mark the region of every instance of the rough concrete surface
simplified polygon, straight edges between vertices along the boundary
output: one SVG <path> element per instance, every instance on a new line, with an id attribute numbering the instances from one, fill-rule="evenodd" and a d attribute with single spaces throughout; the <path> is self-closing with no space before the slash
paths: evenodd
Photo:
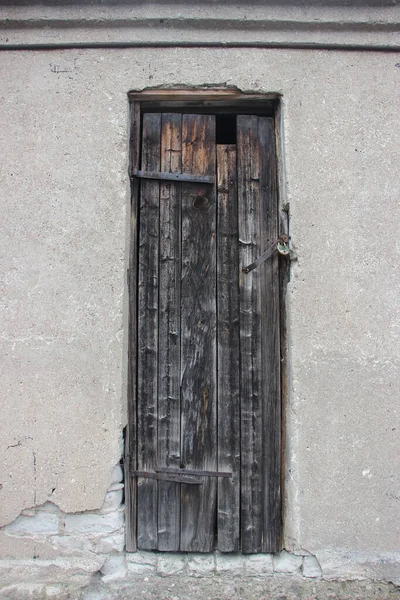
<path id="1" fill-rule="evenodd" d="M 370 582 L 349 582 L 306 581 L 290 577 L 283 577 L 272 579 L 233 579 L 221 578 L 196 580 L 182 577 L 153 580 L 145 577 L 135 583 L 118 581 L 107 585 L 95 580 L 82 591 L 77 591 L 73 586 L 62 586 L 55 584 L 47 587 L 30 585 L 6 587 L 0 590 L 0 599 L 5 600 L 47 600 L 52 597 L 61 600 L 130 600 L 134 598 L 157 600 L 400 600 L 400 590 L 389 584 Z"/>
<path id="2" fill-rule="evenodd" d="M 10 6 L 0 6 L 0 48 L 48 45 L 55 47 L 67 44 L 89 45 L 94 44 L 127 44 L 132 46 L 144 44 L 188 45 L 227 45 L 303 46 L 341 48 L 349 47 L 399 49 L 400 8 L 396 2 L 366 2 L 355 0 L 334 3 L 329 0 L 319 0 L 307 3 L 266 1 L 233 3 L 229 0 L 220 0 L 216 2 L 193 2 L 170 0 L 133 3 L 129 0 L 116 2 L 53 2 L 44 10 L 43 5 L 35 2 L 12 2 Z"/>
<path id="3" fill-rule="evenodd" d="M 313 554 L 332 577 L 368 577 L 399 581 L 398 541 L 400 532 L 399 403 L 399 190 L 400 54 L 393 53 L 236 49 L 101 49 L 45 52 L 3 52 L 0 56 L 1 97 L 0 142 L 2 148 L 1 219 L 3 289 L 1 295 L 4 306 L 1 336 L 4 364 L 1 374 L 2 397 L 0 506 L 2 524 L 11 523 L 23 509 L 51 501 L 67 513 L 98 509 L 102 505 L 115 463 L 119 460 L 121 429 L 125 422 L 126 308 L 125 282 L 129 200 L 127 170 L 128 134 L 128 91 L 148 86 L 199 85 L 223 82 L 247 90 L 282 94 L 282 135 L 284 166 L 281 176 L 282 202 L 290 202 L 292 239 L 298 256 L 288 289 L 290 386 L 287 410 L 287 458 L 285 520 L 285 548 Z"/>

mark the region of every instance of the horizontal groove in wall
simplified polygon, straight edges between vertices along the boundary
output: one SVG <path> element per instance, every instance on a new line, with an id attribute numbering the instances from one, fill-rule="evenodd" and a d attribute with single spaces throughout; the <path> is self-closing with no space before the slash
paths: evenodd
<path id="1" fill-rule="evenodd" d="M 244 42 L 202 42 L 204 43 L 176 42 L 94 42 L 84 43 L 80 42 L 72 43 L 17 43 L 19 44 L 0 43 L 0 51 L 20 51 L 82 49 L 115 49 L 138 48 L 245 48 L 311 50 L 361 51 L 371 51 L 398 52 L 400 49 L 400 41 L 396 44 L 381 44 L 377 45 L 367 44 L 304 43 Z"/>

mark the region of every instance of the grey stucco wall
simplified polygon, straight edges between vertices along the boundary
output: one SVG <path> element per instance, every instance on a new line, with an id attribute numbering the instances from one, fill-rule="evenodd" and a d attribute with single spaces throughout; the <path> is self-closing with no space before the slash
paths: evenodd
<path id="1" fill-rule="evenodd" d="M 288 290 L 290 379 L 287 418 L 288 445 L 285 520 L 285 547 L 302 548 L 320 556 L 327 550 L 375 555 L 397 551 L 400 518 L 399 434 L 399 242 L 399 177 L 400 55 L 394 53 L 235 49 L 101 49 L 42 52 L 3 52 L 0 56 L 1 97 L 0 138 L 3 149 L 1 190 L 2 270 L 4 274 L 4 310 L 1 337 L 3 346 L 1 460 L 3 465 L 0 494 L 1 523 L 11 522 L 25 508 L 51 500 L 67 513 L 101 507 L 113 467 L 120 457 L 121 430 L 125 422 L 126 306 L 125 280 L 129 198 L 127 172 L 128 130 L 128 90 L 158 85 L 225 83 L 247 90 L 282 93 L 282 137 L 284 151 L 283 200 L 291 203 L 291 233 L 298 255 Z"/>

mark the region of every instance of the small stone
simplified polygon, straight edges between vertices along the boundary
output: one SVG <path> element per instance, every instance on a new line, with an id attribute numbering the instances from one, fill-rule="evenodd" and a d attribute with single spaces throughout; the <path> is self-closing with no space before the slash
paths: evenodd
<path id="1" fill-rule="evenodd" d="M 244 558 L 242 555 L 220 554 L 216 554 L 216 569 L 217 573 L 226 575 L 236 576 L 234 575 L 242 576 L 244 573 Z"/>
<path id="2" fill-rule="evenodd" d="M 122 481 L 123 479 L 123 473 L 122 468 L 120 464 L 117 464 L 113 469 L 111 476 L 111 483 L 118 483 Z"/>
<path id="3" fill-rule="evenodd" d="M 107 491 L 113 491 L 120 490 L 124 488 L 124 484 L 122 483 L 112 483 L 109 487 Z"/>
<path id="4" fill-rule="evenodd" d="M 104 502 L 99 512 L 102 513 L 106 513 L 114 511 L 118 509 L 121 505 L 122 500 L 123 496 L 123 485 L 120 489 L 114 490 L 108 490 L 105 496 Z M 123 484 L 115 484 L 119 486 Z"/>
<path id="5" fill-rule="evenodd" d="M 280 573 L 293 573 L 297 571 L 301 568 L 303 561 L 303 557 L 294 555 L 287 552 L 288 551 L 283 550 L 278 554 L 274 556 L 274 571 Z"/>
<path id="6" fill-rule="evenodd" d="M 108 534 L 116 532 L 123 526 L 124 520 L 124 513 L 122 509 L 105 514 L 87 513 L 68 514 L 65 518 L 65 533 L 78 533 L 97 534 L 101 533 Z"/>
<path id="7" fill-rule="evenodd" d="M 153 552 L 149 551 L 136 551 L 138 552 L 126 553 L 126 562 L 134 564 L 145 564 L 150 565 L 155 567 L 157 563 L 157 554 Z"/>
<path id="8" fill-rule="evenodd" d="M 34 513 L 34 516 L 28 516 L 22 515 L 6 526 L 2 529 L 8 534 L 24 537 L 24 535 L 31 536 L 36 535 L 53 534 L 58 532 L 59 528 L 59 516 L 55 514 L 50 514 L 43 512 Z"/>
<path id="9" fill-rule="evenodd" d="M 261 555 L 252 555 L 245 558 L 245 570 L 247 576 L 252 576 L 263 577 L 272 575 L 273 571 L 273 567 L 272 556 L 269 554 L 265 554 Z"/>
<path id="10" fill-rule="evenodd" d="M 107 554 L 113 552 L 123 552 L 125 545 L 125 536 L 124 531 L 122 528 L 119 533 L 114 534 L 105 536 L 104 537 L 96 536 L 92 539 L 92 550 L 96 553 L 103 554 Z"/>
<path id="11" fill-rule="evenodd" d="M 134 577 L 149 573 L 154 573 L 155 571 L 155 566 L 150 564 L 145 564 L 127 563 L 127 574 Z"/>
<path id="12" fill-rule="evenodd" d="M 127 573 L 135 578 L 136 576 L 140 576 L 146 574 L 154 573 L 156 569 L 157 555 L 151 552 L 139 552 L 132 553 L 126 553 L 126 561 Z"/>
<path id="13" fill-rule="evenodd" d="M 162 576 L 169 576 L 178 574 L 183 572 L 185 567 L 185 555 L 179 554 L 168 553 L 168 555 L 159 555 L 157 563 L 157 573 Z"/>
<path id="14" fill-rule="evenodd" d="M 92 549 L 91 541 L 87 535 L 58 535 L 49 537 L 49 541 L 52 547 L 59 552 L 64 555 L 73 555 L 79 552 L 90 552 Z"/>
<path id="15" fill-rule="evenodd" d="M 302 570 L 303 572 L 303 576 L 309 578 L 317 578 L 322 576 L 322 570 L 320 564 L 315 556 L 310 555 L 303 558 L 303 566 Z"/>
<path id="16" fill-rule="evenodd" d="M 108 575 L 123 571 L 125 572 L 125 556 L 122 554 L 116 554 L 107 556 L 105 561 L 103 565 L 99 571 L 104 575 Z"/>
<path id="17" fill-rule="evenodd" d="M 212 554 L 208 555 L 194 554 L 189 555 L 187 566 L 188 568 L 188 573 L 190 576 L 197 577 L 212 576 L 215 572 L 215 556 Z"/>

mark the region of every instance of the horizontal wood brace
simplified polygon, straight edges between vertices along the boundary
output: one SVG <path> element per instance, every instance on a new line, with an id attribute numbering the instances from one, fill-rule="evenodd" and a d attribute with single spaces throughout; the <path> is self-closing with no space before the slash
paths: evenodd
<path id="1" fill-rule="evenodd" d="M 160 467 L 155 469 L 156 472 L 161 473 L 166 473 L 184 475 L 188 475 L 204 477 L 220 477 L 225 478 L 232 477 L 232 473 L 228 472 L 222 472 L 202 470 L 186 469 L 182 469 L 166 467 Z"/>
<path id="2" fill-rule="evenodd" d="M 168 481 L 179 483 L 198 484 L 203 484 L 198 478 L 207 477 L 231 478 L 233 473 L 227 472 L 223 472 L 189 469 L 183 469 L 164 467 L 155 468 L 155 471 L 145 471 L 131 470 L 130 473 L 131 476 Z"/>
<path id="3" fill-rule="evenodd" d="M 188 173 L 180 173 L 162 172 L 144 171 L 135 169 L 132 173 L 133 177 L 149 179 L 164 180 L 170 181 L 185 182 L 199 183 L 208 184 L 214 184 L 216 179 L 212 176 L 187 174 Z"/>
<path id="4" fill-rule="evenodd" d="M 202 485 L 203 481 L 189 477 L 183 475 L 185 474 L 178 475 L 163 473 L 150 472 L 146 471 L 141 471 L 131 470 L 129 474 L 133 477 L 139 477 L 147 479 L 153 479 L 182 484 L 181 483 L 192 485 Z"/>

